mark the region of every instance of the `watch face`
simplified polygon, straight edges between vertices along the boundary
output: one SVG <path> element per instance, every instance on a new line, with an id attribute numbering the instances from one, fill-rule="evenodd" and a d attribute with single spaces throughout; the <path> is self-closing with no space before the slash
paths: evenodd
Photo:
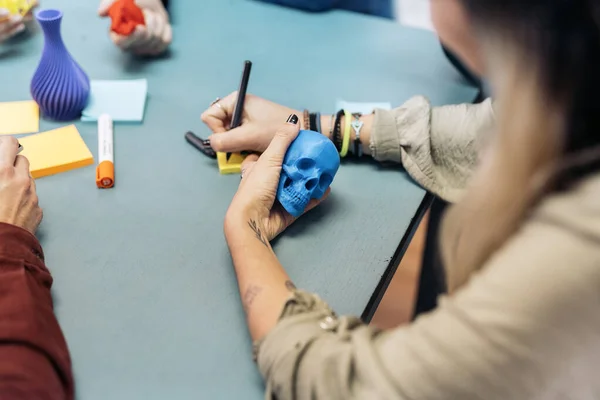
<path id="1" fill-rule="evenodd" d="M 365 124 L 362 121 L 358 120 L 354 120 L 351 125 L 353 127 L 355 131 L 359 131 L 362 127 Z"/>

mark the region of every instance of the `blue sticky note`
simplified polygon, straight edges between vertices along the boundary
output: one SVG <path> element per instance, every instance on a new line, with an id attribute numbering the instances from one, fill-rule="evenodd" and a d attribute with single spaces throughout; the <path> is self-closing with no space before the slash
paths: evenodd
<path id="1" fill-rule="evenodd" d="M 392 106 L 389 102 L 351 102 L 340 100 L 336 102 L 336 110 L 343 109 L 353 113 L 370 114 L 376 109 L 391 110 Z"/>
<path id="2" fill-rule="evenodd" d="M 113 121 L 139 122 L 143 121 L 147 95 L 147 79 L 139 79 L 137 80 L 92 80 L 90 83 L 91 87 L 90 96 L 87 107 L 83 110 L 81 120 L 84 121 L 96 121 L 101 114 L 106 113 L 110 115 Z"/>

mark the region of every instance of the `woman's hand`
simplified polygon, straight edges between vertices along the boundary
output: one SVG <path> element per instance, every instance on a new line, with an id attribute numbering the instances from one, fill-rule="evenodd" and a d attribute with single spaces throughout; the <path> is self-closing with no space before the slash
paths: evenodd
<path id="1" fill-rule="evenodd" d="M 132 33 L 128 36 L 123 36 L 111 31 L 110 34 L 111 40 L 121 49 L 137 55 L 144 55 L 155 56 L 164 52 L 170 44 L 172 40 L 172 30 L 169 19 L 168 13 L 160 0 L 136 0 L 135 3 L 141 9 L 144 16 L 145 26 L 138 25 Z M 98 14 L 102 17 L 107 17 L 110 7 L 115 0 L 103 0 L 98 10 Z"/>
<path id="2" fill-rule="evenodd" d="M 283 161 L 288 148 L 299 132 L 299 123 L 297 114 L 293 114 L 288 117 L 286 124 L 280 124 L 274 130 L 273 139 L 260 157 L 253 155 L 247 157 L 242 166 L 242 179 L 238 190 L 232 201 L 225 218 L 225 235 L 237 276 L 240 294 L 247 317 L 247 321 L 253 341 L 264 337 L 276 324 L 282 309 L 295 287 L 277 259 L 269 242 L 291 224 L 295 220 L 276 201 L 276 197 Z M 319 200 L 311 201 L 307 207 L 306 211 L 314 207 L 327 196 Z"/>
<path id="3" fill-rule="evenodd" d="M 237 98 L 237 91 L 211 105 L 207 110 L 202 113 L 201 119 L 215 134 L 209 137 L 212 149 L 221 152 L 230 152 L 251 151 L 264 152 L 283 122 L 290 114 L 301 115 L 299 111 L 288 108 L 250 94 L 246 95 L 242 123 L 240 127 L 228 131 Z"/>
<path id="4" fill-rule="evenodd" d="M 4 8 L 0 8 L 0 43 L 18 34 L 26 29 L 22 15 L 11 15 L 9 11 Z"/>
<path id="5" fill-rule="evenodd" d="M 229 229 L 237 229 L 240 223 L 249 224 L 261 241 L 269 241 L 273 239 L 294 222 L 295 218 L 285 211 L 281 205 L 276 202 L 276 197 L 282 165 L 287 149 L 298 134 L 300 126 L 297 115 L 292 113 L 284 125 L 279 124 L 275 131 L 271 142 L 261 156 L 251 155 L 247 157 L 242 165 L 242 178 L 239 188 L 230 205 L 225 220 L 225 229 L 226 237 Z M 305 212 L 313 208 L 326 198 L 329 193 L 329 189 L 320 200 L 313 199 L 308 205 Z"/>
<path id="6" fill-rule="evenodd" d="M 34 234 L 42 219 L 42 210 L 39 206 L 35 183 L 29 172 L 29 162 L 25 156 L 17 155 L 18 149 L 18 141 L 13 137 L 5 136 L 0 138 L 0 222 L 18 226 L 27 230 Z"/>

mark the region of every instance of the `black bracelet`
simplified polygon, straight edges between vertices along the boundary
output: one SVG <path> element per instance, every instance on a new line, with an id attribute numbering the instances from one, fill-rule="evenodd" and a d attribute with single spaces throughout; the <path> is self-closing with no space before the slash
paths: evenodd
<path id="1" fill-rule="evenodd" d="M 335 145 L 338 152 L 341 152 L 343 138 L 341 134 L 341 120 L 345 113 L 343 109 L 338 111 L 335 117 L 334 129 L 333 131 L 332 140 Z"/>
<path id="2" fill-rule="evenodd" d="M 329 139 L 333 142 L 334 142 L 334 137 L 335 119 L 335 115 L 334 113 L 331 117 L 328 135 Z"/>
<path id="3" fill-rule="evenodd" d="M 311 114 L 311 125 L 314 131 L 321 133 L 324 133 L 322 132 L 321 121 L 321 114 L 318 112 L 316 112 Z"/>
<path id="4" fill-rule="evenodd" d="M 320 130 L 317 126 L 316 117 L 316 113 L 310 113 L 309 116 L 309 120 L 310 130 L 319 132 L 320 134 Z"/>

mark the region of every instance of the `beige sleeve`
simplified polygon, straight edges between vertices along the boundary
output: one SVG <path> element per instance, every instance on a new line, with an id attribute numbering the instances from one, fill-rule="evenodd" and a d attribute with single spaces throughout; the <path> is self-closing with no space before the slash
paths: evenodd
<path id="1" fill-rule="evenodd" d="M 384 110 L 376 110 L 370 146 L 371 153 L 376 160 L 402 163 L 409 174 L 424 188 L 448 201 L 454 202 L 458 200 L 476 163 L 479 146 L 479 139 L 491 131 L 494 125 L 494 114 L 491 98 L 479 104 L 468 104 L 433 107 L 425 97 L 418 96 L 409 100 L 400 107 L 390 111 Z"/>
<path id="2" fill-rule="evenodd" d="M 279 323 L 260 345 L 257 358 L 260 370 L 267 383 L 267 398 L 308 400 L 367 399 L 441 399 L 506 399 L 561 398 L 584 399 L 600 398 L 600 386 L 596 369 L 600 362 L 598 335 L 600 331 L 600 246 L 587 238 L 558 227 L 551 220 L 530 223 L 499 252 L 478 275 L 452 297 L 444 298 L 436 311 L 421 317 L 411 325 L 385 332 L 364 325 L 355 318 L 337 317 L 320 301 L 313 301 L 311 295 L 299 291 L 288 304 Z"/>

